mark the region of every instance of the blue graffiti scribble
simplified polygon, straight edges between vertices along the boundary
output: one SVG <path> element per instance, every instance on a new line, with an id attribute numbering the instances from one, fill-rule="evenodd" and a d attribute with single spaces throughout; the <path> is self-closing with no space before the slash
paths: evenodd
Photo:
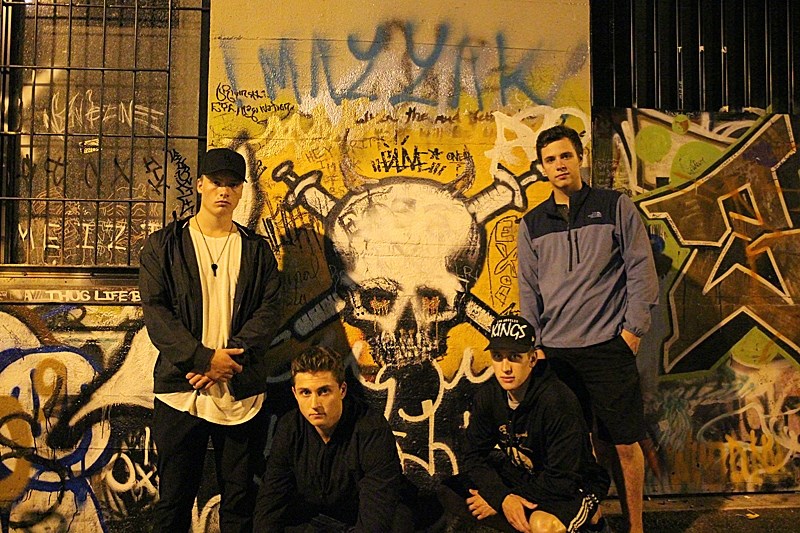
<path id="1" fill-rule="evenodd" d="M 496 39 L 499 58 L 500 89 L 501 105 L 507 105 L 506 92 L 512 88 L 516 88 L 525 94 L 531 101 L 535 102 L 539 101 L 525 81 L 525 77 L 532 69 L 534 51 L 529 51 L 519 62 L 512 71 L 506 64 L 506 51 L 505 38 L 502 33 L 498 33 Z"/>
<path id="2" fill-rule="evenodd" d="M 414 96 L 412 94 L 418 85 L 424 81 L 428 74 L 438 61 L 449 33 L 449 27 L 446 25 L 438 25 L 436 31 L 436 40 L 433 48 L 427 58 L 422 57 L 416 53 L 414 42 L 414 30 L 413 26 L 410 22 L 405 25 L 404 31 L 406 43 L 406 52 L 414 64 L 422 69 L 415 79 L 399 94 L 392 96 L 389 101 L 394 105 L 404 102 L 415 102 L 428 105 L 435 105 L 435 101 L 431 99 Z"/>
<path id="3" fill-rule="evenodd" d="M 270 99 L 275 100 L 277 96 L 278 89 L 287 89 L 290 76 L 295 97 L 298 103 L 302 103 L 302 99 L 298 85 L 298 73 L 294 58 L 294 43 L 288 39 L 281 39 L 280 41 L 277 58 L 264 47 L 259 48 L 258 55 L 264 77 L 264 84 Z"/>

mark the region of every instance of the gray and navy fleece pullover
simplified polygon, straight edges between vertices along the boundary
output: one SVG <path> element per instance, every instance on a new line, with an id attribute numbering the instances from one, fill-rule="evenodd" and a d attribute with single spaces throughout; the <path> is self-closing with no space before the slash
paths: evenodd
<path id="1" fill-rule="evenodd" d="M 581 189 L 570 197 L 569 220 L 565 220 L 559 212 L 553 194 L 521 219 L 518 242 L 519 288 L 522 316 L 534 325 L 537 347 L 578 348 L 605 342 L 619 335 L 623 328 L 639 336 L 647 332 L 651 321 L 650 311 L 658 302 L 658 281 L 648 235 L 635 205 L 627 196 L 617 191 L 593 188 L 584 183 Z"/>

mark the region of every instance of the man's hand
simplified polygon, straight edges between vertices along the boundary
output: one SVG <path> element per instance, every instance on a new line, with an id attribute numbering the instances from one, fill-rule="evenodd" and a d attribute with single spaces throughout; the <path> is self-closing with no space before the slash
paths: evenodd
<path id="1" fill-rule="evenodd" d="M 216 383 L 215 381 L 202 374 L 197 373 L 193 372 L 190 372 L 185 375 L 186 378 L 195 390 L 207 390 Z"/>
<path id="2" fill-rule="evenodd" d="M 491 507 L 475 489 L 469 489 L 471 496 L 465 500 L 471 513 L 479 520 L 481 520 L 493 515 L 497 515 L 497 511 Z"/>
<path id="3" fill-rule="evenodd" d="M 621 335 L 623 339 L 629 347 L 635 356 L 638 352 L 641 338 L 627 330 L 623 329 Z"/>
<path id="4" fill-rule="evenodd" d="M 221 349 L 216 349 L 210 360 L 210 368 L 203 374 L 208 378 L 216 382 L 227 382 L 236 374 L 242 372 L 243 367 L 232 358 L 232 356 L 243 354 L 244 350 L 240 348 L 227 349 L 223 348 Z"/>
<path id="5" fill-rule="evenodd" d="M 537 348 L 534 352 L 537 358 L 537 360 L 545 359 L 546 358 L 545 353 L 542 348 Z"/>
<path id="6" fill-rule="evenodd" d="M 525 508 L 532 510 L 536 508 L 537 504 L 532 503 L 524 498 L 514 494 L 510 494 L 502 501 L 502 508 L 505 516 L 509 523 L 516 529 L 521 532 L 530 532 L 530 526 L 525 514 Z"/>

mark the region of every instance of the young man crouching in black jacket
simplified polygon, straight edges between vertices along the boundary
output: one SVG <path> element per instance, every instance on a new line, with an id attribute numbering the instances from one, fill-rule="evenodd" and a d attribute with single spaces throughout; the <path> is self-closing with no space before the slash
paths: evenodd
<path id="1" fill-rule="evenodd" d="M 599 499 L 606 495 L 609 485 L 608 475 L 596 462 L 591 450 L 588 433 L 578 401 L 570 389 L 555 377 L 545 360 L 538 360 L 533 349 L 533 327 L 523 318 L 504 315 L 493 322 L 489 343 L 495 379 L 483 385 L 475 397 L 466 432 L 463 474 L 446 480 L 440 491 L 440 497 L 448 511 L 467 520 L 479 520 L 484 525 L 505 531 L 538 532 L 557 532 L 600 531 L 605 527 L 599 511 Z"/>

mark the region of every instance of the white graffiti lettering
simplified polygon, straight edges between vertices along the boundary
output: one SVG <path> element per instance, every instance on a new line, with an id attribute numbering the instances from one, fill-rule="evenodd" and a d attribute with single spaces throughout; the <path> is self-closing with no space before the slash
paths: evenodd
<path id="1" fill-rule="evenodd" d="M 492 327 L 491 334 L 492 337 L 512 337 L 518 340 L 528 336 L 527 330 L 529 326 L 515 323 L 511 323 L 501 320 L 495 323 Z"/>

